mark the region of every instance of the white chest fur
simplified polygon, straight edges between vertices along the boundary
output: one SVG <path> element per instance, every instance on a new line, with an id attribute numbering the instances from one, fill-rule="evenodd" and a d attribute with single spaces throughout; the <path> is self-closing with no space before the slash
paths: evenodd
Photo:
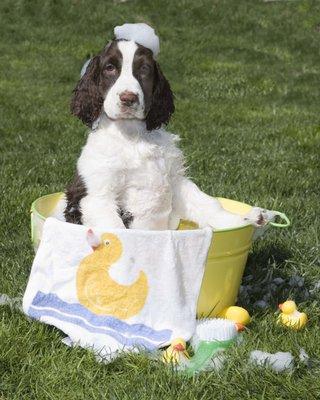
<path id="1" fill-rule="evenodd" d="M 78 171 L 84 181 L 89 196 L 97 198 L 97 207 L 101 207 L 101 199 L 108 199 L 122 209 L 130 212 L 134 216 L 131 228 L 156 229 L 167 229 L 171 224 L 169 220 L 173 218 L 172 211 L 172 201 L 175 178 L 178 174 L 183 174 L 183 157 L 181 151 L 176 147 L 177 137 L 163 130 L 149 132 L 145 131 L 144 124 L 140 122 L 127 124 L 127 121 L 108 122 L 102 121 L 97 130 L 90 133 L 88 140 L 78 161 Z M 105 212 L 109 212 L 108 206 Z"/>

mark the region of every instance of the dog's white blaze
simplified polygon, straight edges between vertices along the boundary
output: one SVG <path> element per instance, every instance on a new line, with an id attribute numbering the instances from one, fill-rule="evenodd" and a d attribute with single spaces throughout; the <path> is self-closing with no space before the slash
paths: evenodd
<path id="1" fill-rule="evenodd" d="M 129 41 L 122 41 L 118 42 L 118 44 L 119 49 L 122 54 L 123 59 L 121 73 L 119 79 L 135 79 L 133 75 L 133 71 L 132 71 L 134 55 L 138 47 L 135 42 Z"/>
<path id="2" fill-rule="evenodd" d="M 120 76 L 108 92 L 104 102 L 104 109 L 107 115 L 112 119 L 133 119 L 131 118 L 140 119 L 145 119 L 144 110 L 144 97 L 142 89 L 138 81 L 133 74 L 133 62 L 135 53 L 138 47 L 136 43 L 132 41 L 118 41 L 118 47 L 122 55 L 122 66 Z M 126 91 L 131 92 L 137 95 L 140 102 L 125 112 L 122 111 L 121 107 L 120 94 Z"/>

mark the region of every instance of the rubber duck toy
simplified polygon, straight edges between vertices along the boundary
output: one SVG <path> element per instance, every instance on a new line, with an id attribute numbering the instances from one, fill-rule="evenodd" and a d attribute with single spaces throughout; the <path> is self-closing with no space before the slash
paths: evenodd
<path id="1" fill-rule="evenodd" d="M 245 326 L 250 323 L 250 316 L 248 312 L 248 311 L 241 307 L 235 306 L 231 306 L 226 308 L 219 314 L 220 319 L 221 318 L 222 318 L 234 321 L 239 327 L 244 326 Z"/>
<path id="2" fill-rule="evenodd" d="M 172 363 L 176 365 L 186 364 L 189 361 L 190 357 L 186 349 L 186 343 L 184 339 L 180 338 L 177 338 L 172 341 L 170 346 L 163 352 L 162 357 L 162 361 L 167 364 Z"/>
<path id="3" fill-rule="evenodd" d="M 302 328 L 306 325 L 308 319 L 306 313 L 302 312 L 298 312 L 296 304 L 293 300 L 288 300 L 278 306 L 281 311 L 281 314 L 279 315 L 278 322 L 279 322 L 286 326 L 295 330 L 298 330 Z"/>

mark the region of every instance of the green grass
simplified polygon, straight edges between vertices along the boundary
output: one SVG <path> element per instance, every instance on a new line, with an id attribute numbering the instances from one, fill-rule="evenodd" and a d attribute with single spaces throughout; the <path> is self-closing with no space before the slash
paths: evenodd
<path id="1" fill-rule="evenodd" d="M 275 230 L 255 245 L 249 260 L 244 283 L 252 286 L 249 296 L 240 298 L 254 316 L 244 344 L 231 351 L 227 365 L 220 373 L 206 373 L 193 380 L 181 378 L 168 368 L 143 356 L 125 356 L 108 365 L 98 364 L 90 352 L 80 349 L 69 349 L 61 343 L 62 333 L 55 329 L 29 320 L 19 311 L 6 306 L 0 308 L 0 400 L 48 399 L 315 399 L 320 397 L 320 349 L 319 310 L 320 290 L 313 289 L 319 280 L 319 175 L 320 133 L 319 101 L 320 41 L 320 6 L 319 1 L 157 0 L 130 0 L 126 2 L 98 0 L 28 0 L 2 0 L 0 4 L 0 121 L 1 149 L 0 292 L 16 297 L 23 295 L 33 258 L 29 228 L 29 210 L 31 202 L 41 195 L 62 190 L 73 175 L 76 160 L 86 136 L 86 128 L 69 115 L 69 99 L 84 60 L 100 49 L 111 36 L 113 26 L 129 21 L 134 22 L 145 21 L 155 26 L 161 37 L 160 63 L 174 90 L 176 97 L 176 111 L 169 128 L 182 136 L 181 144 L 190 166 L 189 174 L 208 193 L 284 211 L 292 220 L 292 228 L 283 231 Z M 266 369 L 259 370 L 248 365 L 248 354 L 253 349 L 272 351 L 290 351 L 296 356 L 302 346 L 314 361 L 310 368 L 298 362 L 292 373 L 278 375 Z M 291 332 L 275 325 L 276 302 L 291 294 L 300 301 L 300 305 L 311 317 L 305 331 Z M 269 308 L 262 312 L 253 304 L 266 294 L 270 287 Z M 291 276 L 303 277 L 304 287 L 289 284 Z M 285 283 L 274 289 L 271 284 L 274 277 L 282 277 Z"/>

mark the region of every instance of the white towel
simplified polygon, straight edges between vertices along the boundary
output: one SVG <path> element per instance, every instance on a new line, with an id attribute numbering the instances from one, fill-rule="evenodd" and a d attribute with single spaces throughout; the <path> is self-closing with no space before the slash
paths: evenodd
<path id="1" fill-rule="evenodd" d="M 84 347 L 90 347 L 99 354 L 111 355 L 120 350 L 134 350 L 138 349 L 153 350 L 169 344 L 174 338 L 181 337 L 189 341 L 195 328 L 197 302 L 203 275 L 208 250 L 211 242 L 212 232 L 209 228 L 185 231 L 111 230 L 107 233 L 93 232 L 86 227 L 59 221 L 53 218 L 48 218 L 44 225 L 42 239 L 34 261 L 23 301 L 23 309 L 26 314 L 45 323 L 56 326 L 69 336 L 72 342 Z"/>

